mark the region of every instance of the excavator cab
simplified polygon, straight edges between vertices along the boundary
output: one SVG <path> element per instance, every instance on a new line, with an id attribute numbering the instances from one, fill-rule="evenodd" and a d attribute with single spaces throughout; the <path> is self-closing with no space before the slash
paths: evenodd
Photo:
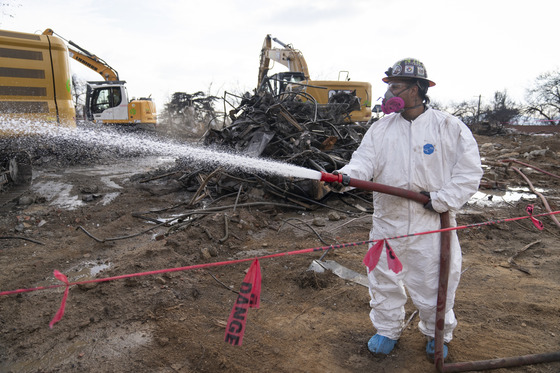
<path id="1" fill-rule="evenodd" d="M 304 74 L 300 72 L 280 72 L 282 73 L 277 73 L 269 77 L 265 77 L 261 85 L 261 89 L 263 89 L 267 92 L 271 93 L 276 96 L 280 95 L 285 92 L 291 90 L 292 87 L 297 85 L 305 80 Z"/>
<path id="2" fill-rule="evenodd" d="M 149 98 L 142 98 L 130 100 L 125 85 L 126 81 L 91 81 L 87 82 L 86 95 L 85 112 L 86 120 L 98 123 L 128 125 L 136 125 L 143 129 L 154 129 L 156 124 L 156 113 L 155 103 Z"/>
<path id="3" fill-rule="evenodd" d="M 92 97 L 92 113 L 97 114 L 101 113 L 107 109 L 117 107 L 122 101 L 122 95 L 120 87 L 107 87 L 103 88 L 94 89 Z"/>
<path id="4" fill-rule="evenodd" d="M 86 114 L 87 120 L 93 121 L 101 123 L 106 122 L 111 122 L 118 118 L 127 118 L 128 95 L 123 81 L 115 81 L 113 82 L 88 82 L 86 90 Z"/>

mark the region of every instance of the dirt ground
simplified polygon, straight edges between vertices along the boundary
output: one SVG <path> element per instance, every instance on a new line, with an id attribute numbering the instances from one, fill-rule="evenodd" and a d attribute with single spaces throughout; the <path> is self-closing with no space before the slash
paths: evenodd
<path id="1" fill-rule="evenodd" d="M 391 355 L 377 358 L 368 352 L 366 342 L 375 332 L 369 319 L 368 288 L 330 272 L 319 273 L 307 270 L 324 252 L 261 259 L 262 295 L 260 309 L 249 309 L 243 346 L 232 346 L 224 342 L 225 325 L 250 262 L 237 263 L 70 287 L 65 316 L 50 330 L 49 325 L 62 300 L 63 288 L 36 291 L 0 297 L 0 372 L 366 372 L 430 372 L 436 369 L 425 357 L 425 340 L 412 319 Z M 193 194 L 168 177 L 142 182 L 142 174 L 174 161 L 155 157 L 137 157 L 70 166 L 45 160 L 35 167 L 33 186 L 19 205 L 5 207 L 0 213 L 0 292 L 58 284 L 52 270 L 60 270 L 71 282 L 209 263 L 221 262 L 321 246 L 367 240 L 371 213 L 359 211 L 367 204 L 355 198 L 332 196 L 321 202 L 328 206 L 305 210 L 285 209 L 273 204 L 285 202 L 255 190 L 236 203 L 235 194 L 206 206 L 234 206 L 256 201 L 273 203 L 212 212 L 178 230 L 139 218 L 139 213 L 161 211 L 150 215 L 163 221 L 186 213 Z M 459 323 L 450 346 L 449 362 L 463 362 L 560 351 L 560 228 L 548 217 L 541 217 L 545 229 L 539 232 L 528 219 L 458 231 L 464 256 L 463 272 L 455 307 Z M 515 171 L 493 164 L 500 159 L 515 158 L 556 175 L 560 174 L 560 135 L 548 136 L 509 134 L 490 137 L 476 136 L 485 162 L 485 185 L 503 189 L 483 189 L 457 214 L 459 226 L 526 215 L 525 207 L 534 202 L 536 214 L 546 212 L 543 202 L 532 193 L 522 191 L 528 185 Z M 560 209 L 559 179 L 521 167 L 555 211 Z M 368 247 L 358 246 L 332 250 L 323 258 L 364 274 L 362 259 Z M 560 372 L 560 361 L 496 371 L 529 372 Z M 406 305 L 408 319 L 415 310 L 410 302 Z"/>

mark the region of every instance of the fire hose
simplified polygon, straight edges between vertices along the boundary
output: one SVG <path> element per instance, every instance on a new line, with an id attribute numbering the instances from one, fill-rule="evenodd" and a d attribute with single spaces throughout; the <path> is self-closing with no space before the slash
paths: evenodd
<path id="1" fill-rule="evenodd" d="M 451 231 L 443 231 L 441 235 L 440 264 L 436 316 L 436 326 L 434 338 L 435 346 L 434 363 L 438 372 L 460 372 L 476 370 L 485 370 L 520 366 L 541 363 L 560 361 L 560 351 L 549 353 L 529 355 L 497 359 L 457 363 L 444 363 L 443 349 L 444 345 L 443 335 L 444 331 L 446 300 L 448 284 L 451 235 Z M 423 194 L 404 189 L 368 181 L 351 178 L 344 174 L 333 174 L 321 172 L 321 181 L 332 183 L 336 182 L 345 186 L 397 196 L 418 202 L 424 205 L 429 202 L 430 198 Z M 449 212 L 442 212 L 440 216 L 441 229 L 450 228 Z"/>

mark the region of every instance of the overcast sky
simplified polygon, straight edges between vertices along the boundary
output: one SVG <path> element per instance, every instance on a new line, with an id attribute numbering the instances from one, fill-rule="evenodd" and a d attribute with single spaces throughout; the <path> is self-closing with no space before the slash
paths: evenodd
<path id="1" fill-rule="evenodd" d="M 260 48 L 266 35 L 270 34 L 302 51 L 309 67 L 311 78 L 319 80 L 338 80 L 339 71 L 349 71 L 351 80 L 372 82 L 374 99 L 384 94 L 385 86 L 381 81 L 387 68 L 400 58 L 413 57 L 424 62 L 430 79 L 438 84 L 428 92 L 433 100 L 445 104 L 467 100 L 491 101 L 495 91 L 507 90 L 509 96 L 521 103 L 526 89 L 532 85 L 539 74 L 558 69 L 560 64 L 560 48 L 556 45 L 560 4 L 557 0 L 464 0 L 413 1 L 409 0 L 280 0 L 214 0 L 210 1 L 176 0 L 136 1 L 104 0 L 7 0 L 8 4 L 0 8 L 0 28 L 37 34 L 48 28 L 102 58 L 118 71 L 121 79 L 127 81 L 129 94 L 136 97 L 152 95 L 160 111 L 173 92 L 194 93 L 198 91 L 220 96 L 226 91 L 237 93 L 253 90 L 257 84 Z M 100 76 L 72 60 L 72 71 L 85 80 L 100 80 Z M 285 70 L 279 64 L 273 72 Z"/>

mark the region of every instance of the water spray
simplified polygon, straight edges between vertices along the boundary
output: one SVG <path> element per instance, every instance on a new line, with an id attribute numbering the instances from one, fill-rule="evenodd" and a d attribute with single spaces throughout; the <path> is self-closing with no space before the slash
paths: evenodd
<path id="1" fill-rule="evenodd" d="M 289 177 L 317 180 L 321 178 L 320 172 L 292 164 L 261 158 L 252 157 L 241 154 L 237 154 L 170 140 L 164 140 L 147 134 L 125 133 L 108 128 L 80 127 L 75 129 L 59 127 L 54 127 L 46 123 L 18 120 L 6 120 L 0 116 L 0 134 L 7 133 L 12 134 L 18 138 L 26 140 L 26 149 L 43 146 L 45 142 L 51 141 L 55 143 L 61 140 L 74 142 L 78 145 L 83 143 L 89 146 L 98 146 L 102 148 L 113 149 L 126 154 L 127 152 L 154 155 L 178 157 L 192 163 L 226 166 L 233 170 L 250 170 L 267 174 L 274 174 Z"/>

